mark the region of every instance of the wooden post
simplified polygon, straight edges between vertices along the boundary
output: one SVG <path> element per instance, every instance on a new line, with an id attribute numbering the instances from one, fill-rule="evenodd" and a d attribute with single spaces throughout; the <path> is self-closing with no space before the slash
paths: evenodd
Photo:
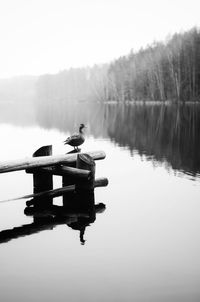
<path id="1" fill-rule="evenodd" d="M 62 202 L 63 200 L 63 206 L 66 207 L 70 204 L 69 203 L 73 201 L 74 199 L 74 190 L 66 190 L 63 195 Z M 62 179 L 62 183 L 63 187 L 67 188 L 72 187 L 75 189 L 74 185 L 72 185 L 73 181 L 67 176 L 63 176 Z"/>
<path id="2" fill-rule="evenodd" d="M 82 154 L 78 154 L 77 157 L 76 167 L 79 169 L 87 170 L 91 171 L 90 176 L 91 177 L 87 180 L 83 179 L 82 180 L 78 179 L 76 180 L 75 189 L 76 191 L 85 190 L 94 190 L 95 172 L 95 162 L 91 156 L 87 154 L 81 153 Z"/>
<path id="3" fill-rule="evenodd" d="M 35 172 L 33 175 L 33 183 L 34 193 L 38 193 L 44 191 L 50 190 L 53 189 L 53 176 L 50 174 L 46 173 L 39 169 L 37 170 L 39 171 L 35 170 Z M 52 145 L 48 145 L 50 146 L 44 146 L 39 149 L 35 152 L 34 151 L 33 157 L 44 156 L 48 156 L 52 155 Z"/>
<path id="4" fill-rule="evenodd" d="M 48 190 L 52 190 L 53 188 L 53 177 L 52 175 L 42 171 L 39 167 L 33 174 L 33 189 L 34 193 L 38 193 L 41 192 Z M 53 198 L 51 197 L 47 197 L 41 200 L 40 198 L 33 199 L 33 204 L 35 208 L 39 208 L 43 207 L 43 208 L 51 206 L 53 203 Z M 34 152 L 33 157 L 49 156 L 52 155 L 52 145 L 47 145 L 49 146 L 44 146 L 40 148 L 36 151 Z M 46 217 L 41 217 L 37 215 L 34 215 L 33 218 L 34 223 L 47 223 L 51 222 L 52 218 L 51 215 L 45 216 Z"/>
<path id="5" fill-rule="evenodd" d="M 69 192 L 71 191 L 64 193 L 63 195 L 63 205 L 64 207 L 68 207 L 71 202 L 74 202 L 74 191 Z M 62 180 L 62 186 L 65 187 L 69 186 L 74 184 L 76 180 L 77 179 L 72 176 L 73 177 L 69 177 L 69 175 L 63 175 Z M 76 155 L 77 151 L 75 149 L 72 154 L 75 153 Z M 76 163 L 76 162 L 72 164 L 70 164 L 74 167 Z"/>
<path id="6" fill-rule="evenodd" d="M 80 217 L 76 223 L 71 223 L 69 226 L 80 231 L 80 236 L 79 234 L 81 244 L 84 244 L 85 242 L 84 236 L 85 232 L 87 226 L 95 221 L 96 217 L 95 208 L 94 194 L 95 174 L 95 168 L 96 168 L 94 159 L 89 155 L 85 154 L 81 153 L 83 154 L 78 154 L 77 157 L 76 167 L 80 169 L 87 170 L 91 171 L 90 176 L 91 177 L 87 180 L 82 179 L 82 180 L 78 179 L 75 184 L 76 198 L 77 205 L 81 208 L 85 208 L 86 211 L 87 209 L 88 217 Z"/>

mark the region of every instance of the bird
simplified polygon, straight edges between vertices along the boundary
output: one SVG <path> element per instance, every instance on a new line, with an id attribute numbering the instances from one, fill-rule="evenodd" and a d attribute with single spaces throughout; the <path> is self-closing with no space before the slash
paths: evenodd
<path id="1" fill-rule="evenodd" d="M 87 127 L 83 124 L 80 124 L 79 129 L 79 133 L 68 137 L 64 142 L 64 144 L 67 144 L 74 147 L 74 150 L 78 150 L 78 146 L 79 146 L 84 143 L 85 139 L 83 131 L 84 127 L 85 128 Z"/>

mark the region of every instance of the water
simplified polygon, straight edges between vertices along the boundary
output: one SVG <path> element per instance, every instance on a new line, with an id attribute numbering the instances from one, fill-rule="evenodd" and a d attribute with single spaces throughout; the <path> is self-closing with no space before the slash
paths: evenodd
<path id="1" fill-rule="evenodd" d="M 200 222 L 199 218 L 200 206 L 199 199 L 200 193 L 200 148 L 200 108 L 196 105 L 178 106 L 145 105 L 124 106 L 108 105 L 104 106 L 96 105 L 80 104 L 70 109 L 63 104 L 46 107 L 17 106 L 1 104 L 0 117 L 1 161 L 5 160 L 31 156 L 34 151 L 43 145 L 52 144 L 54 154 L 62 154 L 71 150 L 70 146 L 63 146 L 62 141 L 71 133 L 76 130 L 80 122 L 87 123 L 87 137 L 81 151 L 96 150 L 104 150 L 107 156 L 105 160 L 96 162 L 97 177 L 103 176 L 109 179 L 108 187 L 95 189 L 95 204 L 103 203 L 106 207 L 86 229 L 84 234 L 85 244 L 81 245 L 79 232 L 62 221 L 35 231 L 31 228 L 34 218 L 24 214 L 27 200 L 18 200 L 10 202 L 3 202 L 4 200 L 32 193 L 32 176 L 23 171 L 4 174 L 0 175 L 1 188 L 0 193 L 0 239 L 3 231 L 8 230 L 6 234 L 7 242 L 0 243 L 0 256 L 1 270 L 0 295 L 1 301 L 68 301 L 72 302 L 87 301 L 122 301 L 126 302 L 133 301 L 167 301 L 200 301 L 200 262 L 199 257 L 200 249 L 199 238 Z M 62 186 L 60 177 L 54 177 L 54 188 Z M 54 199 L 54 204 L 62 205 L 62 197 Z"/>

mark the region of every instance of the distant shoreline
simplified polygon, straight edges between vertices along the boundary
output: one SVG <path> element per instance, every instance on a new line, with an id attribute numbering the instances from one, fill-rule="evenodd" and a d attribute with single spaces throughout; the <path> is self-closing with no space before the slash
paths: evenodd
<path id="1" fill-rule="evenodd" d="M 200 104 L 200 100 L 198 101 L 178 101 L 180 102 L 173 101 L 167 100 L 169 101 L 141 101 L 143 100 L 127 101 L 123 102 L 112 100 L 114 101 L 107 101 L 103 102 L 103 104 L 116 105 L 149 105 L 178 105 L 191 104 L 192 105 L 196 104 Z M 100 101 L 99 103 L 101 103 Z"/>

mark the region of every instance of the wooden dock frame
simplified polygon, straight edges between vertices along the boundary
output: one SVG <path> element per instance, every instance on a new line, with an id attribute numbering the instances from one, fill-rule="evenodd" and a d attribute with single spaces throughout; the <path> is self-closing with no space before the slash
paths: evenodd
<path id="1" fill-rule="evenodd" d="M 52 145 L 40 147 L 33 155 L 33 157 L 25 159 L 0 163 L 0 173 L 4 173 L 13 171 L 24 170 L 28 173 L 33 174 L 33 193 L 31 194 L 8 200 L 27 199 L 24 214 L 33 217 L 33 223 L 6 230 L 0 232 L 0 244 L 22 236 L 29 235 L 45 230 L 52 229 L 58 225 L 64 224 L 73 229 L 78 230 L 81 244 L 85 243 L 84 235 L 87 226 L 95 222 L 97 213 L 102 213 L 106 208 L 103 203 L 95 204 L 94 191 L 95 187 L 107 186 L 108 182 L 107 178 L 101 178 L 95 179 L 96 164 L 94 160 L 104 159 L 106 154 L 102 151 L 70 154 L 52 156 Z M 62 177 L 63 188 L 53 189 L 53 175 L 58 175 Z M 63 196 L 63 206 L 53 204 L 53 197 Z"/>
<path id="2" fill-rule="evenodd" d="M 52 155 L 52 145 L 48 145 L 40 148 L 34 152 L 33 157 L 6 162 L 0 162 L 0 173 L 5 173 L 15 171 L 24 170 L 28 173 L 33 174 L 33 194 L 26 195 L 17 199 L 34 197 L 32 198 L 46 197 L 52 198 L 65 194 L 63 193 L 84 190 L 94 190 L 94 187 L 107 186 L 108 182 L 107 178 L 100 178 L 95 180 L 95 160 L 99 160 L 104 159 L 106 155 L 104 151 L 96 151 L 84 153 L 76 153 L 61 155 Z M 63 177 L 63 187 L 55 189 L 53 189 L 53 175 L 58 175 Z"/>

